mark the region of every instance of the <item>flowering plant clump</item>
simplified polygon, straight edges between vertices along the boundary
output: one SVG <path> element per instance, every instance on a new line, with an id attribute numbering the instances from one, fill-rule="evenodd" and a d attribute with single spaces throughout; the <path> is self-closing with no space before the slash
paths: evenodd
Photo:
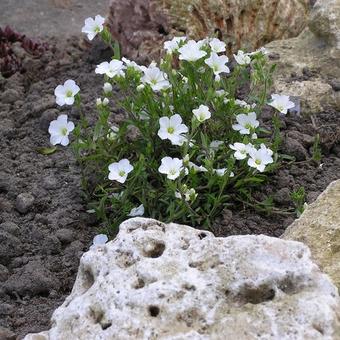
<path id="1" fill-rule="evenodd" d="M 165 221 L 173 221 L 209 227 L 225 207 L 239 201 L 243 202 L 250 199 L 253 188 L 264 182 L 267 174 L 277 167 L 281 157 L 278 153 L 280 118 L 278 112 L 285 113 L 293 105 L 287 96 L 273 95 L 269 98 L 268 90 L 271 85 L 271 77 L 274 67 L 267 65 L 266 51 L 262 49 L 252 53 L 238 52 L 231 62 L 226 54 L 226 44 L 217 38 L 195 41 L 180 36 L 164 43 L 164 57 L 158 65 L 154 62 L 147 66 L 139 65 L 125 58 L 119 59 L 116 46 L 114 59 L 98 64 L 94 72 L 103 77 L 103 95 L 95 101 L 99 116 L 94 127 L 88 126 L 85 116 L 75 129 L 64 114 L 50 125 L 51 143 L 67 145 L 70 131 L 75 137 L 72 146 L 85 171 L 85 183 L 95 175 L 94 185 L 88 185 L 93 201 L 91 207 L 106 224 L 116 226 L 131 216 L 146 216 Z M 55 92 L 57 104 L 80 105 L 81 92 L 75 83 L 68 79 L 64 85 L 59 85 Z M 97 15 L 96 19 L 87 19 L 83 30 L 91 41 L 97 34 L 107 42 L 111 43 L 101 18 Z M 125 112 L 124 119 L 114 123 L 114 116 L 110 110 L 113 94 L 113 86 L 120 87 L 120 98 L 116 99 Z M 273 132 L 262 127 L 260 117 L 264 106 L 270 104 L 279 111 L 273 116 Z M 239 93 L 243 93 L 246 88 L 248 93 L 239 98 Z"/>

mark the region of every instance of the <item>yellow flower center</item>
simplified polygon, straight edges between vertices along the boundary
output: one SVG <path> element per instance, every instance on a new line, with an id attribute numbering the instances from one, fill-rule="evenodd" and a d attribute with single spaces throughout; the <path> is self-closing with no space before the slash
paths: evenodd
<path id="1" fill-rule="evenodd" d="M 73 96 L 73 92 L 70 90 L 69 89 L 66 93 L 66 97 L 72 97 Z"/>
<path id="2" fill-rule="evenodd" d="M 169 134 L 173 134 L 174 132 L 175 131 L 173 127 L 168 127 L 167 131 Z"/>
<path id="3" fill-rule="evenodd" d="M 258 166 L 259 165 L 262 163 L 261 160 L 257 159 L 256 158 L 255 162 Z"/>
<path id="4" fill-rule="evenodd" d="M 66 127 L 63 127 L 61 130 L 61 135 L 66 136 L 68 131 Z"/>

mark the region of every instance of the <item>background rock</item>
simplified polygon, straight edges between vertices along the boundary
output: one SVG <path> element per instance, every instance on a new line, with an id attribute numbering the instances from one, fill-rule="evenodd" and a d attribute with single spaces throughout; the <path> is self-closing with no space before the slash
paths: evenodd
<path id="1" fill-rule="evenodd" d="M 340 109 L 340 93 L 336 86 L 338 78 L 340 80 L 340 0 L 318 0 L 314 6 L 311 12 L 307 27 L 298 37 L 284 40 L 280 40 L 269 43 L 266 47 L 276 58 L 272 61 L 277 64 L 274 85 L 275 91 L 295 96 L 301 96 L 302 113 L 313 114 L 331 108 Z"/>
<path id="2" fill-rule="evenodd" d="M 331 277 L 339 289 L 340 287 L 340 199 L 340 179 L 331 183 L 328 187 L 318 198 L 315 202 L 308 206 L 299 219 L 295 221 L 292 225 L 288 227 L 282 238 L 300 241 L 308 245 L 311 250 L 312 256 L 321 269 Z"/>
<path id="3" fill-rule="evenodd" d="M 310 5 L 310 0 L 280 0 L 276 1 L 266 0 L 132 0 L 122 1 L 118 0 L 111 0 L 108 21 L 112 34 L 121 44 L 124 54 L 133 59 L 148 60 L 157 59 L 160 54 L 160 49 L 164 41 L 179 35 L 186 35 L 196 39 L 201 39 L 215 34 L 227 43 L 229 53 L 238 49 L 254 50 L 273 40 L 297 36 L 305 26 Z"/>
<path id="4" fill-rule="evenodd" d="M 93 247 L 82 257 L 76 281 L 71 294 L 53 314 L 51 331 L 26 336 L 25 340 L 64 339 L 194 339 L 254 339 L 260 336 L 269 339 L 331 339 L 339 324 L 336 310 L 340 307 L 337 289 L 310 259 L 310 253 L 307 247 L 301 243 L 262 236 L 234 236 L 226 238 L 215 238 L 211 233 L 176 224 L 165 224 L 151 219 L 135 218 L 122 223 L 117 238 L 105 245 Z"/>

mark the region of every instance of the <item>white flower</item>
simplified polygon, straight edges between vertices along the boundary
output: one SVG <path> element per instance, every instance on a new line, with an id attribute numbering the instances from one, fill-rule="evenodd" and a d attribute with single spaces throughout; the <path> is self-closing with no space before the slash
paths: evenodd
<path id="1" fill-rule="evenodd" d="M 108 242 L 108 238 L 107 235 L 103 234 L 97 234 L 93 239 L 93 243 L 90 248 L 94 250 L 99 248 L 104 245 Z"/>
<path id="2" fill-rule="evenodd" d="M 218 150 L 219 147 L 225 143 L 222 141 L 215 140 L 211 142 L 210 145 L 210 149 L 212 149 L 214 151 Z"/>
<path id="3" fill-rule="evenodd" d="M 110 131 L 108 134 L 107 138 L 110 140 L 115 140 L 117 138 L 119 130 L 119 128 L 115 126 L 111 126 Z"/>
<path id="4" fill-rule="evenodd" d="M 170 83 L 169 82 L 166 78 L 166 74 L 159 69 L 158 67 L 150 65 L 148 68 L 144 68 L 143 72 L 145 73 L 141 79 L 142 84 L 148 84 L 151 86 L 152 90 L 156 92 L 162 90 L 164 90 L 170 87 Z"/>
<path id="5" fill-rule="evenodd" d="M 127 215 L 130 217 L 143 216 L 145 211 L 144 206 L 142 203 L 140 206 L 139 204 L 139 206 L 132 209 L 131 210 L 129 214 Z"/>
<path id="6" fill-rule="evenodd" d="M 267 148 L 262 144 L 260 149 L 257 150 L 254 148 L 248 152 L 250 157 L 248 160 L 248 165 L 251 167 L 255 168 L 259 171 L 262 172 L 264 171 L 267 164 L 273 163 L 273 159 L 272 157 L 273 151 Z"/>
<path id="7" fill-rule="evenodd" d="M 104 98 L 103 101 L 101 98 L 97 98 L 96 101 L 96 105 L 98 106 L 102 106 L 100 105 L 105 106 L 107 106 L 109 102 L 109 99 L 108 98 Z"/>
<path id="8" fill-rule="evenodd" d="M 175 197 L 181 199 L 182 199 L 183 195 L 182 197 L 183 194 L 184 196 L 185 201 L 189 202 L 190 201 L 194 201 L 196 198 L 198 194 L 196 192 L 194 188 L 192 188 L 188 189 L 186 185 L 183 185 L 182 189 L 182 193 L 181 193 L 177 191 L 175 193 Z"/>
<path id="9" fill-rule="evenodd" d="M 108 196 L 111 197 L 112 197 L 118 200 L 119 200 L 123 197 L 124 193 L 124 191 L 122 191 L 118 193 L 113 193 L 110 195 Z"/>
<path id="10" fill-rule="evenodd" d="M 208 171 L 206 167 L 205 169 L 205 167 L 201 165 L 202 166 L 199 166 L 194 163 L 190 161 L 188 163 L 188 167 L 189 169 L 193 169 L 196 172 L 206 172 Z"/>
<path id="11" fill-rule="evenodd" d="M 159 168 L 159 172 L 163 174 L 166 174 L 168 179 L 173 180 L 174 180 L 179 177 L 182 170 L 184 169 L 182 160 L 181 160 L 177 158 L 165 157 L 161 159 L 161 164 Z"/>
<path id="12" fill-rule="evenodd" d="M 237 124 L 232 125 L 233 129 L 240 132 L 240 134 L 250 134 L 251 130 L 256 128 L 259 126 L 259 122 L 256 118 L 256 114 L 255 112 L 251 112 L 247 114 L 240 114 L 236 116 Z"/>
<path id="13" fill-rule="evenodd" d="M 166 53 L 171 54 L 179 48 L 179 45 L 180 43 L 185 41 L 186 39 L 186 37 L 174 37 L 173 39 L 169 41 L 165 41 L 164 44 L 164 49 L 168 52 Z"/>
<path id="14" fill-rule="evenodd" d="M 95 72 L 97 74 L 104 74 L 110 78 L 112 78 L 116 76 L 120 76 L 124 77 L 125 76 L 124 71 L 126 67 L 123 63 L 122 61 L 114 59 L 109 62 L 103 62 L 96 67 Z"/>
<path id="15" fill-rule="evenodd" d="M 261 54 L 266 55 L 269 53 L 267 49 L 265 47 L 261 47 L 261 48 L 253 52 L 247 54 L 250 55 L 252 55 L 250 56 L 255 55 L 261 53 Z"/>
<path id="16" fill-rule="evenodd" d="M 192 111 L 194 115 L 200 123 L 210 118 L 211 116 L 211 112 L 210 112 L 208 107 L 204 105 L 200 105 L 198 109 L 196 109 L 192 110 Z"/>
<path id="17" fill-rule="evenodd" d="M 234 157 L 238 160 L 242 160 L 246 158 L 249 152 L 253 147 L 251 144 L 246 144 L 235 142 L 237 143 L 231 144 L 228 146 L 233 150 L 235 150 Z"/>
<path id="18" fill-rule="evenodd" d="M 113 88 L 111 84 L 109 82 L 105 82 L 103 88 L 104 93 L 107 94 L 111 92 L 112 92 Z"/>
<path id="19" fill-rule="evenodd" d="M 222 168 L 218 169 L 214 169 L 214 171 L 217 175 L 221 177 L 224 176 L 224 175 L 227 171 L 229 169 L 225 168 Z"/>
<path id="20" fill-rule="evenodd" d="M 203 39 L 202 39 L 198 41 L 197 40 L 197 45 L 200 49 L 207 46 L 209 44 L 210 38 L 205 38 Z"/>
<path id="21" fill-rule="evenodd" d="M 206 52 L 201 50 L 199 44 L 197 43 L 193 40 L 189 40 L 185 45 L 178 49 L 179 53 L 180 53 L 179 58 L 180 60 L 184 60 L 193 62 L 198 60 L 203 57 L 207 54 Z"/>
<path id="22" fill-rule="evenodd" d="M 243 100 L 236 99 L 235 102 L 235 104 L 241 107 L 243 107 L 247 109 L 255 108 L 256 106 L 256 104 L 255 103 L 251 104 L 251 105 L 246 102 Z"/>
<path id="23" fill-rule="evenodd" d="M 95 19 L 94 19 L 90 17 L 86 19 L 85 20 L 85 24 L 82 28 L 82 32 L 87 34 L 89 40 L 93 40 L 95 36 L 103 30 L 103 25 L 105 21 L 105 20 L 102 16 L 98 15 L 96 15 Z"/>
<path id="24" fill-rule="evenodd" d="M 128 67 L 132 68 L 137 71 L 142 71 L 141 67 L 134 61 L 132 61 L 124 57 L 123 56 L 122 60 L 125 64 Z"/>
<path id="25" fill-rule="evenodd" d="M 216 53 L 224 52 L 226 49 L 226 44 L 218 39 L 216 38 L 214 38 L 210 40 L 209 44 L 211 48 L 212 51 Z"/>
<path id="26" fill-rule="evenodd" d="M 118 183 L 124 183 L 126 180 L 129 173 L 133 170 L 133 166 L 130 163 L 128 159 L 123 159 L 118 162 L 112 163 L 108 166 L 109 172 L 108 179 L 113 180 L 120 182 Z"/>
<path id="27" fill-rule="evenodd" d="M 222 97 L 228 94 L 229 93 L 222 89 L 220 90 L 216 90 L 215 92 L 218 97 Z"/>
<path id="28" fill-rule="evenodd" d="M 246 65 L 250 64 L 251 60 L 251 59 L 248 54 L 246 54 L 241 50 L 239 50 L 236 56 L 234 53 L 234 57 L 236 61 L 239 65 Z"/>
<path id="29" fill-rule="evenodd" d="M 225 65 L 228 61 L 229 60 L 227 56 L 223 55 L 222 56 L 218 56 L 215 52 L 212 52 L 209 58 L 208 58 L 204 61 L 213 71 L 216 76 L 220 74 L 221 73 L 230 73 L 230 72 L 229 68 Z"/>
<path id="30" fill-rule="evenodd" d="M 70 80 L 65 81 L 64 85 L 58 85 L 55 89 L 54 93 L 56 97 L 56 102 L 59 106 L 63 106 L 64 104 L 71 105 L 73 104 L 75 99 L 74 98 L 75 96 L 80 90 L 79 86 L 77 86 L 74 80 Z"/>
<path id="31" fill-rule="evenodd" d="M 182 145 L 184 141 L 185 137 L 181 134 L 189 132 L 188 131 L 188 127 L 184 124 L 182 124 L 182 119 L 180 115 L 176 114 L 170 117 L 161 117 L 159 120 L 160 128 L 158 132 L 158 135 L 162 140 L 169 139 L 173 145 Z"/>
<path id="32" fill-rule="evenodd" d="M 286 95 L 273 94 L 271 95 L 272 99 L 269 105 L 273 107 L 280 112 L 284 114 L 287 114 L 288 109 L 294 108 L 296 106 L 295 105 L 291 100 L 290 102 L 290 97 Z"/>
<path id="33" fill-rule="evenodd" d="M 271 156 L 273 155 L 273 151 L 271 149 L 267 148 L 265 144 L 262 143 L 260 146 L 260 148 L 264 150 Z"/>
<path id="34" fill-rule="evenodd" d="M 53 145 L 62 144 L 60 145 L 67 146 L 69 143 L 69 133 L 73 131 L 75 126 L 73 122 L 67 122 L 68 116 L 64 114 L 62 114 L 55 120 L 51 121 L 49 127 L 48 131 L 50 134 L 50 143 Z"/>

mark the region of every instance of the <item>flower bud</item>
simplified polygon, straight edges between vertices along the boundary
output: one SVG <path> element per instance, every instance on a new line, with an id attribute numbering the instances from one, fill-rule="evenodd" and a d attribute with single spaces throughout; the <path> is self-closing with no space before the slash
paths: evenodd
<path id="1" fill-rule="evenodd" d="M 137 91 L 142 91 L 145 87 L 145 85 L 143 84 L 141 84 L 137 86 Z"/>
<path id="2" fill-rule="evenodd" d="M 105 94 L 112 92 L 112 88 L 113 89 L 111 84 L 108 82 L 106 82 L 103 87 L 104 93 L 107 93 Z"/>

